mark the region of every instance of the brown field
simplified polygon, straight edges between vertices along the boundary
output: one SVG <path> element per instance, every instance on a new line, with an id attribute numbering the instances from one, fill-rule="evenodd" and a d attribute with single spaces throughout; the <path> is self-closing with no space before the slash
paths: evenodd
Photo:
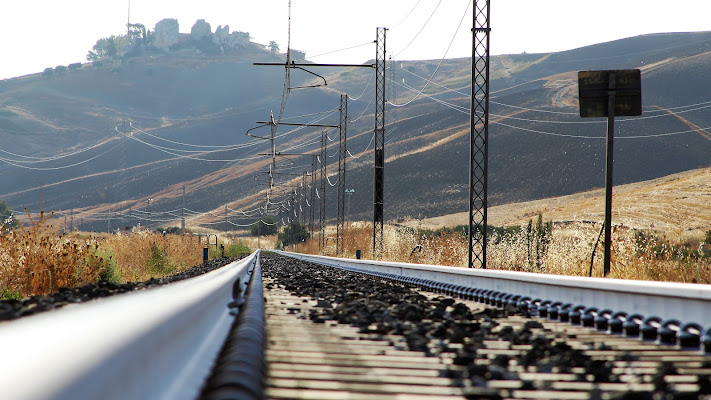
<path id="1" fill-rule="evenodd" d="M 612 224 L 639 230 L 651 230 L 662 236 L 680 241 L 692 238 L 702 237 L 705 231 L 711 229 L 711 167 L 684 172 L 649 181 L 614 187 Z M 488 211 L 489 224 L 497 226 L 522 226 L 540 213 L 558 225 L 566 223 L 587 221 L 601 224 L 604 219 L 604 188 L 593 191 L 558 197 L 492 207 Z M 436 229 L 466 224 L 468 217 L 467 213 L 458 213 L 429 219 L 408 221 L 402 224 L 410 227 L 424 229 Z"/>

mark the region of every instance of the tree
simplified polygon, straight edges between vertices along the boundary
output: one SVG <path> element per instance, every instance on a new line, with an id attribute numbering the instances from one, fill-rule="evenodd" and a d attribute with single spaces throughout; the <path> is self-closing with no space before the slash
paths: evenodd
<path id="1" fill-rule="evenodd" d="M 96 61 L 105 58 L 115 58 L 118 54 L 118 49 L 116 41 L 116 36 L 113 35 L 108 38 L 103 38 L 98 40 L 91 51 L 87 55 L 87 61 Z"/>
<path id="2" fill-rule="evenodd" d="M 0 203 L 0 225 L 5 226 L 13 227 L 13 228 L 17 227 L 17 222 L 14 217 L 13 210 L 8 206 L 6 201 L 2 200 Z"/>
<path id="3" fill-rule="evenodd" d="M 299 243 L 304 241 L 308 239 L 310 235 L 305 225 L 300 224 L 298 221 L 292 221 L 289 225 L 285 226 L 283 232 L 279 234 L 279 239 L 284 246 L 288 246 L 295 243 Z"/>
<path id="4" fill-rule="evenodd" d="M 278 228 L 273 218 L 269 216 L 263 216 L 252 224 L 250 228 L 250 232 L 252 236 L 273 235 L 278 232 Z"/>
<path id="5" fill-rule="evenodd" d="M 280 49 L 278 43 L 275 41 L 270 41 L 268 45 L 268 47 L 272 53 L 278 53 Z"/>

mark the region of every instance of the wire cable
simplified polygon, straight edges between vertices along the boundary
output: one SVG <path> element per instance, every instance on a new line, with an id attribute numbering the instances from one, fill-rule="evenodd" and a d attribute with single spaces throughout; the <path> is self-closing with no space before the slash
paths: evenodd
<path id="1" fill-rule="evenodd" d="M 370 107 L 374 99 L 374 97 L 371 97 L 371 99 L 368 104 L 364 109 L 362 113 L 356 118 L 352 120 L 348 121 L 351 123 L 357 122 L 366 112 Z"/>
<path id="2" fill-rule="evenodd" d="M 405 17 L 401 19 L 398 23 L 391 27 L 390 29 L 393 29 L 400 25 L 407 19 L 408 19 L 413 12 L 417 7 L 419 4 L 421 0 L 417 0 L 417 1 L 413 7 L 410 10 Z"/>
<path id="3" fill-rule="evenodd" d="M 370 41 L 365 43 L 357 45 L 350 46 L 342 49 L 334 50 L 307 57 L 310 59 L 339 52 L 353 49 L 361 47 L 368 45 L 370 45 L 374 42 Z M 303 58 L 299 59 L 294 60 L 296 61 L 302 61 L 306 60 L 306 58 Z"/>
<path id="4" fill-rule="evenodd" d="M 375 74 L 370 74 L 370 77 L 362 93 L 358 96 L 354 98 L 349 95 L 348 96 L 349 100 L 353 101 L 357 101 L 364 95 L 366 91 L 370 86 L 372 82 L 373 78 Z"/>
<path id="5" fill-rule="evenodd" d="M 417 99 L 424 91 L 432 80 L 438 71 L 452 46 L 461 26 L 467 14 L 468 9 L 471 4 L 471 0 L 468 3 L 464 13 L 450 42 L 446 50 L 444 55 L 430 77 L 427 82 L 418 93 L 410 100 L 405 103 L 401 104 L 396 104 L 392 102 L 388 101 L 388 105 L 389 104 L 396 107 L 402 107 L 407 105 L 411 103 Z"/>
<path id="6" fill-rule="evenodd" d="M 347 152 L 350 156 L 350 157 L 354 159 L 358 159 L 365 153 L 370 149 L 370 147 L 374 140 L 375 136 L 376 135 L 372 135 L 369 143 L 365 150 L 358 155 L 359 156 L 354 156 L 348 149 Z"/>
<path id="7" fill-rule="evenodd" d="M 403 52 L 415 41 L 425 28 L 428 24 L 432 18 L 443 1 L 444 0 L 440 0 L 437 4 L 435 8 L 424 24 L 417 33 L 407 45 L 392 57 L 396 57 Z"/>

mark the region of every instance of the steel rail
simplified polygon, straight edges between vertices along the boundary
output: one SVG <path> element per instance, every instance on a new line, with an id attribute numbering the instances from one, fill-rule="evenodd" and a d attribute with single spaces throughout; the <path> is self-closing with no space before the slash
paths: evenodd
<path id="1" fill-rule="evenodd" d="M 258 251 L 246 258 L 200 276 L 157 287 L 78 304 L 0 324 L 0 355 L 8 364 L 0 376 L 0 392 L 3 398 L 14 399 L 135 399 L 142 398 L 191 399 L 196 398 L 215 361 L 235 317 L 228 307 L 235 293 L 244 293 L 247 274 L 257 261 Z"/>
<path id="2" fill-rule="evenodd" d="M 578 277 L 510 271 L 473 269 L 431 265 L 389 262 L 370 260 L 359 260 L 283 252 L 277 252 L 283 255 L 330 266 L 374 274 L 386 274 L 415 282 L 427 282 L 445 289 L 448 284 L 454 292 L 467 292 L 472 296 L 477 289 L 476 295 L 496 296 L 499 303 L 505 294 L 525 301 L 536 302 L 535 306 L 548 304 L 567 305 L 571 310 L 580 304 L 579 312 L 589 308 L 594 314 L 599 310 L 613 310 L 610 314 L 621 312 L 659 318 L 659 322 L 679 320 L 683 323 L 696 323 L 703 327 L 707 337 L 711 329 L 711 285 Z"/>

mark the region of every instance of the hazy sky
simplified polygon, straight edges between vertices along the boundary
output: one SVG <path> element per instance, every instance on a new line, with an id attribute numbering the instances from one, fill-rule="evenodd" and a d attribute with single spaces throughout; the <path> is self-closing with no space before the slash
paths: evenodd
<path id="1" fill-rule="evenodd" d="M 491 54 L 558 51 L 645 33 L 711 30 L 711 0 L 601 0 L 591 1 L 569 0 L 491 0 Z M 470 0 L 292 0 L 291 47 L 307 52 L 307 57 L 373 42 L 376 27 L 388 27 L 387 50 L 395 59 L 441 59 L 452 39 L 456 36 L 447 58 L 471 56 L 471 7 L 458 31 L 456 30 Z M 125 32 L 129 0 L 41 0 L 27 1 L 3 0 L 0 6 L 0 79 L 38 72 L 48 67 L 86 61 L 86 55 L 97 39 Z M 249 32 L 255 42 L 266 43 L 273 39 L 286 49 L 288 0 L 131 0 L 131 22 L 140 22 L 152 30 L 156 22 L 164 18 L 178 18 L 181 32 L 188 32 L 197 19 L 205 19 L 214 29 L 219 25 L 229 25 L 230 29 Z M 318 62 L 360 63 L 375 57 L 373 44 L 311 59 Z"/>

